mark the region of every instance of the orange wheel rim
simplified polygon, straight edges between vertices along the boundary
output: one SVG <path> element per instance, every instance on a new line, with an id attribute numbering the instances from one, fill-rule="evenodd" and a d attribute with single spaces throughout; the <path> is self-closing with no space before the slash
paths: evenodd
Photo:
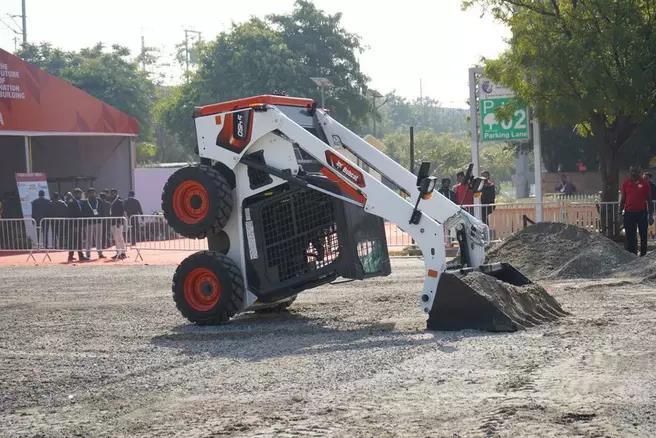
<path id="1" fill-rule="evenodd" d="M 207 268 L 194 268 L 186 277 L 184 283 L 184 292 L 185 300 L 193 310 L 204 312 L 212 309 L 220 299 L 222 289 L 221 284 L 216 274 Z"/>
<path id="2" fill-rule="evenodd" d="M 206 217 L 209 210 L 209 195 L 207 190 L 200 182 L 192 180 L 186 180 L 176 187 L 173 196 L 173 212 L 178 219 L 187 224 L 195 224 L 202 221 Z"/>

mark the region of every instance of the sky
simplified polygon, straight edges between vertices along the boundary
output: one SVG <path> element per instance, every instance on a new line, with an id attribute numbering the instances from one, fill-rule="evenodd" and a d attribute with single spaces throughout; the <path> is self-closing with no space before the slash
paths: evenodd
<path id="1" fill-rule="evenodd" d="M 423 96 L 438 99 L 443 106 L 464 108 L 468 97 L 467 70 L 483 57 L 494 58 L 505 49 L 508 30 L 488 16 L 481 17 L 480 10 L 461 11 L 460 0 L 406 0 L 402 1 L 348 0 L 314 0 L 317 7 L 329 13 L 341 12 L 343 25 L 349 31 L 360 35 L 366 50 L 360 57 L 361 68 L 371 79 L 371 87 L 384 94 L 393 91 L 406 98 L 417 98 L 422 91 Z M 176 2 L 160 0 L 114 0 L 107 2 L 88 0 L 26 0 L 28 41 L 34 43 L 48 41 L 54 46 L 69 50 L 75 50 L 93 45 L 100 41 L 110 45 L 115 43 L 126 46 L 135 54 L 140 52 L 142 34 L 146 45 L 158 48 L 164 60 L 161 68 L 166 74 L 166 83 L 176 82 L 181 69 L 171 62 L 176 44 L 183 40 L 185 28 L 201 32 L 203 40 L 213 39 L 218 33 L 229 29 L 233 22 L 241 22 L 252 16 L 262 17 L 271 13 L 289 13 L 293 7 L 293 0 L 189 0 Z M 6 25 L 19 29 L 10 16 L 21 14 L 21 0 L 2 0 L 0 7 L 0 47 L 13 52 L 15 35 Z M 14 18 L 19 25 L 21 18 Z"/>

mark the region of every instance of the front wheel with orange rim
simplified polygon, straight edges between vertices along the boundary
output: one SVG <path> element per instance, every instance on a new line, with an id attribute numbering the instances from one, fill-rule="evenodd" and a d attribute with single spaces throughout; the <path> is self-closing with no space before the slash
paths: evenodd
<path id="1" fill-rule="evenodd" d="M 173 299 L 182 315 L 192 322 L 203 325 L 219 324 L 227 322 L 231 317 L 243 308 L 244 288 L 243 279 L 239 267 L 229 258 L 223 254 L 212 251 L 201 251 L 188 257 L 178 266 L 173 279 Z"/>
<path id="2" fill-rule="evenodd" d="M 227 223 L 232 213 L 233 205 L 233 197 L 232 188 L 226 177 L 219 170 L 207 165 L 201 164 L 181 168 L 171 175 L 164 187 L 162 195 L 162 209 L 167 222 L 178 233 L 186 237 L 195 238 L 204 238 L 208 235 L 219 232 Z"/>

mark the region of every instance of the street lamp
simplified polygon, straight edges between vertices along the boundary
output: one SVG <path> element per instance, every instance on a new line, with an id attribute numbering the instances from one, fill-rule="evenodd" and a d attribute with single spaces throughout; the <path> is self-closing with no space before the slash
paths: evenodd
<path id="1" fill-rule="evenodd" d="M 324 90 L 330 88 L 334 86 L 330 80 L 326 78 L 322 77 L 311 77 L 310 79 L 315 83 L 320 90 L 321 92 L 321 109 L 325 108 L 324 94 Z"/>
<path id="2" fill-rule="evenodd" d="M 378 106 L 376 106 L 376 99 L 384 96 L 376 90 L 372 89 L 368 89 L 367 94 L 372 97 L 373 120 L 373 136 L 376 137 L 376 118 L 377 110 L 385 104 L 389 99 L 389 97 Z"/>

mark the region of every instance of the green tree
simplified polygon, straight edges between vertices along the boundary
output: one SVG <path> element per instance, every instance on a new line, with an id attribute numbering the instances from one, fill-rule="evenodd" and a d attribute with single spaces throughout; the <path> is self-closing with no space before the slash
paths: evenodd
<path id="1" fill-rule="evenodd" d="M 513 88 L 521 98 L 535 107 L 539 118 L 552 126 L 575 125 L 579 134 L 591 137 L 599 156 L 599 165 L 602 181 L 602 201 L 616 201 L 618 195 L 620 158 L 628 141 L 656 106 L 656 2 L 643 0 L 598 0 L 594 1 L 556 0 L 469 0 L 464 2 L 465 6 L 475 3 L 484 5 L 500 20 L 508 25 L 512 33 L 510 48 L 497 59 L 486 61 L 486 73 L 495 80 Z"/>
<path id="2" fill-rule="evenodd" d="M 407 132 L 410 126 L 414 126 L 417 131 L 429 130 L 436 133 L 452 133 L 464 137 L 468 131 L 468 124 L 467 119 L 468 111 L 463 109 L 441 107 L 438 101 L 428 98 L 418 99 L 410 101 L 402 97 L 391 94 L 386 96 L 387 102 L 378 110 L 381 122 L 379 132 L 386 134 L 401 130 Z"/>
<path id="3" fill-rule="evenodd" d="M 157 148 L 155 144 L 147 142 L 140 142 L 136 144 L 136 148 L 137 162 L 141 163 L 150 162 L 156 156 L 157 152 Z"/>
<path id="4" fill-rule="evenodd" d="M 315 8 L 313 4 L 305 1 L 298 1 L 291 15 L 272 15 L 265 20 L 254 18 L 242 23 L 234 24 L 230 30 L 222 33 L 213 41 L 202 43 L 196 46 L 198 59 L 196 71 L 189 73 L 186 83 L 178 87 L 167 101 L 162 103 L 161 116 L 170 132 L 177 135 L 180 142 L 192 150 L 196 142 L 191 115 L 195 106 L 279 91 L 283 91 L 290 95 L 319 98 L 319 93 L 309 78 L 315 76 L 327 77 L 336 86 L 326 94 L 326 105 L 336 117 L 353 127 L 366 120 L 370 109 L 362 92 L 369 80 L 360 70 L 356 55 L 362 49 L 358 37 L 345 31 L 340 23 L 341 14 L 329 15 Z"/>
<path id="5" fill-rule="evenodd" d="M 291 15 L 272 15 L 267 18 L 280 33 L 285 44 L 299 61 L 294 71 L 294 87 L 287 90 L 319 100 L 320 93 L 309 79 L 311 77 L 326 77 L 334 84 L 325 97 L 326 107 L 330 109 L 335 117 L 352 126 L 358 126 L 370 116 L 371 106 L 364 94 L 369 78 L 361 71 L 357 55 L 363 52 L 360 37 L 347 31 L 341 24 L 342 13 L 330 15 L 316 8 L 312 2 L 305 0 L 297 0 Z"/>
<path id="6" fill-rule="evenodd" d="M 157 144 L 157 152 L 151 161 L 166 162 L 191 162 L 196 160 L 193 147 L 189 147 L 189 142 L 181 142 L 180 137 L 172 127 L 178 126 L 178 132 L 187 132 L 191 139 L 195 141 L 195 133 L 193 129 L 193 122 L 190 116 L 193 111 L 193 103 L 188 106 L 178 104 L 189 102 L 185 98 L 185 92 L 188 86 L 176 86 L 172 87 L 157 87 L 157 99 L 153 109 L 154 132 Z"/>
<path id="7" fill-rule="evenodd" d="M 471 160 L 470 144 L 467 139 L 446 133 L 439 134 L 426 130 L 415 134 L 415 170 L 423 160 L 431 162 L 432 174 L 440 178 L 449 177 L 454 182 L 457 173 L 466 169 Z M 509 181 L 513 172 L 515 155 L 513 148 L 508 147 L 502 143 L 485 144 L 481 150 L 480 163 L 481 169 L 490 171 L 493 178 L 498 181 Z M 404 132 L 398 132 L 386 135 L 383 141 L 386 148 L 385 152 L 393 159 L 406 168 L 409 168 L 409 141 L 408 134 Z"/>
<path id="8" fill-rule="evenodd" d="M 129 50 L 123 47 L 115 45 L 107 52 L 102 43 L 97 43 L 94 47 L 82 49 L 78 52 L 67 52 L 54 48 L 49 43 L 43 43 L 38 45 L 27 44 L 16 54 L 25 60 L 42 68 L 51 74 L 60 77 L 97 98 L 132 116 L 136 117 L 140 124 L 140 139 L 149 139 L 151 135 L 151 107 L 153 102 L 154 86 L 145 73 L 139 69 L 138 63 L 131 59 Z"/>

